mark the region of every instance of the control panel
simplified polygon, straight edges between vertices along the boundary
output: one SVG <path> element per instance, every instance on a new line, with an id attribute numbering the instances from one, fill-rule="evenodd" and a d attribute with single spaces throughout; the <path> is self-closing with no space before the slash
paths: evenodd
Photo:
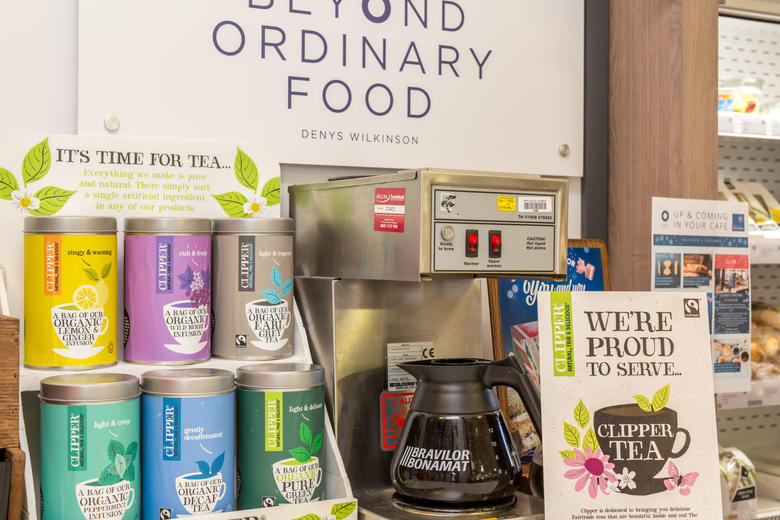
<path id="1" fill-rule="evenodd" d="M 486 190 L 471 188 L 432 186 L 431 252 L 433 272 L 458 272 L 481 271 L 509 272 L 516 271 L 535 272 L 547 272 L 555 269 L 557 257 L 556 224 L 556 194 L 549 192 L 523 192 Z"/>

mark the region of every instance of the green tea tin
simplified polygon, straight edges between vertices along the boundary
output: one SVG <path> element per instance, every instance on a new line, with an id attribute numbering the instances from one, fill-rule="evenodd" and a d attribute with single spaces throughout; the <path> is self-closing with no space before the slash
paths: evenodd
<path id="1" fill-rule="evenodd" d="M 43 520 L 138 520 L 140 495 L 138 459 L 140 426 L 139 413 L 139 379 L 132 375 L 112 373 L 74 374 L 49 377 L 42 380 L 40 389 L 41 409 L 41 459 L 40 476 Z"/>
<path id="2" fill-rule="evenodd" d="M 323 462 L 324 424 L 324 371 L 319 365 L 274 363 L 241 366 L 237 371 L 237 461 L 240 485 L 238 499 L 238 510 L 292 503 L 297 504 L 320 500 L 323 495 L 323 478 L 325 470 Z"/>

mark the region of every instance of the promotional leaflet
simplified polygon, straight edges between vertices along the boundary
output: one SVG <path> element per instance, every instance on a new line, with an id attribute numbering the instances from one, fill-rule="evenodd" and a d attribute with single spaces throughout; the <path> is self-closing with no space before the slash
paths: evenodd
<path id="1" fill-rule="evenodd" d="M 652 286 L 654 291 L 698 291 L 706 295 L 716 393 L 745 392 L 750 390 L 750 267 L 748 241 L 748 204 L 740 202 L 662 198 L 654 197 L 652 203 Z"/>
<path id="2" fill-rule="evenodd" d="M 640 519 L 690 519 L 711 520 L 722 517 L 712 366 L 710 361 L 706 294 L 699 292 L 668 293 L 656 292 L 549 292 L 538 295 L 542 400 L 545 453 L 544 475 L 545 517 L 560 520 Z"/>

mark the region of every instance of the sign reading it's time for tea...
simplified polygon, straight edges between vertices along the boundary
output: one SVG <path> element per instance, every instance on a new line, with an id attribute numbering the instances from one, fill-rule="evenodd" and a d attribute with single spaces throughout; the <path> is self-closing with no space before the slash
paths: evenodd
<path id="1" fill-rule="evenodd" d="M 712 372 L 706 295 L 699 293 L 634 293 L 610 292 L 596 293 L 554 292 L 538 295 L 542 401 L 545 442 L 544 486 L 546 516 L 563 520 L 581 520 L 645 518 L 675 519 L 684 518 L 714 519 L 722 517 Z"/>

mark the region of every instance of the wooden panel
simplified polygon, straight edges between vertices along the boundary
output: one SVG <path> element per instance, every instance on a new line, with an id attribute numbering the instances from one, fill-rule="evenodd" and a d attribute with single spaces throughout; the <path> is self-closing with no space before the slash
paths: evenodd
<path id="1" fill-rule="evenodd" d="M 0 315 L 0 418 L 0 448 L 7 447 L 19 447 L 19 426 L 18 421 L 19 409 L 19 323 L 17 319 Z"/>
<path id="2" fill-rule="evenodd" d="M 9 495 L 8 510 L 8 520 L 19 520 L 22 516 L 22 511 L 24 499 L 24 478 L 25 456 L 24 452 L 18 448 L 7 448 L 5 451 L 5 460 L 9 460 L 12 464 L 11 477 L 11 483 Z"/>
<path id="3" fill-rule="evenodd" d="M 717 0 L 611 0 L 610 5 L 610 117 L 609 238 L 610 275 L 613 290 L 650 290 L 651 196 L 715 199 L 717 182 L 717 123 L 716 114 L 717 70 Z"/>

